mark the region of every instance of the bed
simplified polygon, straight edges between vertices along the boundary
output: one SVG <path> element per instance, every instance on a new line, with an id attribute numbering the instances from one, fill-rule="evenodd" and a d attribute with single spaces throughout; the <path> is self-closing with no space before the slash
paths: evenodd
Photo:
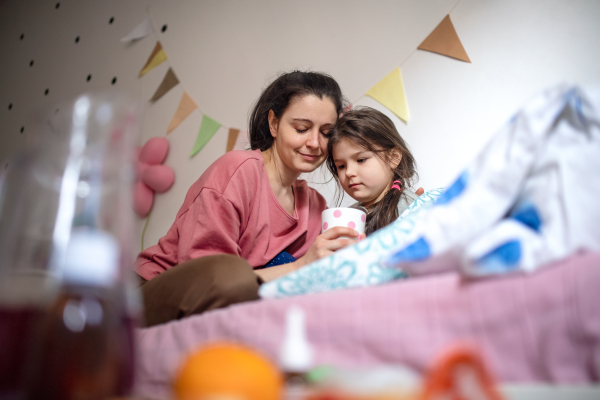
<path id="1" fill-rule="evenodd" d="M 138 331 L 137 394 L 153 398 L 166 398 L 177 367 L 188 352 L 214 340 L 232 340 L 250 345 L 276 360 L 284 336 L 285 314 L 292 304 L 301 307 L 306 314 L 308 339 L 315 348 L 316 363 L 350 367 L 400 363 L 422 374 L 443 350 L 458 342 L 466 342 L 479 348 L 492 374 L 502 383 L 594 384 L 600 382 L 600 214 L 596 205 L 600 189 L 600 129 L 600 92 L 589 95 L 575 87 L 559 86 L 542 93 L 506 123 L 492 141 L 448 190 L 431 197 L 431 201 L 358 243 L 262 286 L 260 299 Z"/>
<path id="2" fill-rule="evenodd" d="M 306 313 L 308 337 L 315 350 L 317 363 L 345 366 L 388 364 L 402 364 L 422 373 L 444 348 L 459 341 L 472 343 L 480 349 L 493 375 L 503 383 L 591 384 L 600 382 L 600 313 L 598 289 L 600 285 L 600 252 L 580 252 L 529 274 L 514 274 L 499 278 L 465 281 L 455 272 L 396 281 L 376 287 L 348 289 L 281 299 L 265 299 L 241 304 L 153 327 L 137 330 L 138 348 L 136 394 L 153 398 L 168 398 L 171 379 L 187 352 L 213 340 L 223 339 L 242 342 L 255 347 L 276 360 L 283 337 L 285 311 L 293 304 L 300 306 Z"/>

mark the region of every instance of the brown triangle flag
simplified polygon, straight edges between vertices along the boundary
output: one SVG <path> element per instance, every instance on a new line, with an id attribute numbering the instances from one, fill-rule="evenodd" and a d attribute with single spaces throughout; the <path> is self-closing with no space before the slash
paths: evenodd
<path id="1" fill-rule="evenodd" d="M 197 105 L 191 97 L 185 92 L 184 92 L 180 101 L 178 108 L 169 125 L 167 132 L 169 134 L 194 111 L 197 107 Z"/>
<path id="2" fill-rule="evenodd" d="M 240 130 L 234 128 L 230 128 L 229 130 L 229 134 L 227 143 L 226 152 L 232 151 L 236 143 Z"/>
<path id="3" fill-rule="evenodd" d="M 155 102 L 165 94 L 172 88 L 179 83 L 178 79 L 170 67 L 158 88 L 150 100 L 151 102 Z"/>
<path id="4" fill-rule="evenodd" d="M 440 23 L 418 47 L 418 49 L 426 50 L 461 60 L 467 62 L 471 62 L 460 40 L 450 19 L 448 14 Z"/>

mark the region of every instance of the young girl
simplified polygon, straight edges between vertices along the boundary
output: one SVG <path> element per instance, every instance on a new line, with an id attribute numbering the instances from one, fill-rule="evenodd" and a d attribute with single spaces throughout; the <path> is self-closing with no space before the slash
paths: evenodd
<path id="1" fill-rule="evenodd" d="M 347 112 L 342 116 L 329 134 L 327 166 L 343 190 L 367 210 L 366 226 L 365 231 L 367 235 L 393 222 L 416 198 L 418 194 L 408 189 L 417 176 L 414 158 L 391 120 L 381 112 L 368 107 L 362 107 Z"/>

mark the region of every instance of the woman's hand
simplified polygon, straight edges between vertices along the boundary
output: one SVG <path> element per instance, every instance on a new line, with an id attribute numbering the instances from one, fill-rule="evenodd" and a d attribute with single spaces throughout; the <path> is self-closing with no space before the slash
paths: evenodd
<path id="1" fill-rule="evenodd" d="M 305 255 L 294 262 L 258 270 L 253 271 L 264 281 L 267 282 L 294 271 L 310 263 L 327 256 L 333 254 L 334 251 L 353 244 L 367 236 L 364 233 L 360 235 L 353 229 L 345 227 L 333 227 L 317 237 Z"/>
<path id="2" fill-rule="evenodd" d="M 347 246 L 355 243 L 359 240 L 363 239 L 367 236 L 365 234 L 359 235 L 358 232 L 353 229 L 346 227 L 334 227 L 329 229 L 317 237 L 314 242 L 305 255 L 296 261 L 296 269 L 313 262 L 321 258 L 331 255 L 335 251 Z"/>

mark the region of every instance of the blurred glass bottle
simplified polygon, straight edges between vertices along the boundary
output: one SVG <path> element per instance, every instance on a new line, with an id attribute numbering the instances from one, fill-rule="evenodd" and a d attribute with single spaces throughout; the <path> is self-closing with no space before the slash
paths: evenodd
<path id="1" fill-rule="evenodd" d="M 133 383 L 133 319 L 138 312 L 130 266 L 132 262 L 131 243 L 133 216 L 131 197 L 133 149 L 137 138 L 137 114 L 131 101 L 118 95 L 93 94 L 81 96 L 71 103 L 60 107 L 60 112 L 44 122 L 37 145 L 16 157 L 3 180 L 0 195 L 0 344 L 0 399 L 99 399 L 128 393 Z"/>

